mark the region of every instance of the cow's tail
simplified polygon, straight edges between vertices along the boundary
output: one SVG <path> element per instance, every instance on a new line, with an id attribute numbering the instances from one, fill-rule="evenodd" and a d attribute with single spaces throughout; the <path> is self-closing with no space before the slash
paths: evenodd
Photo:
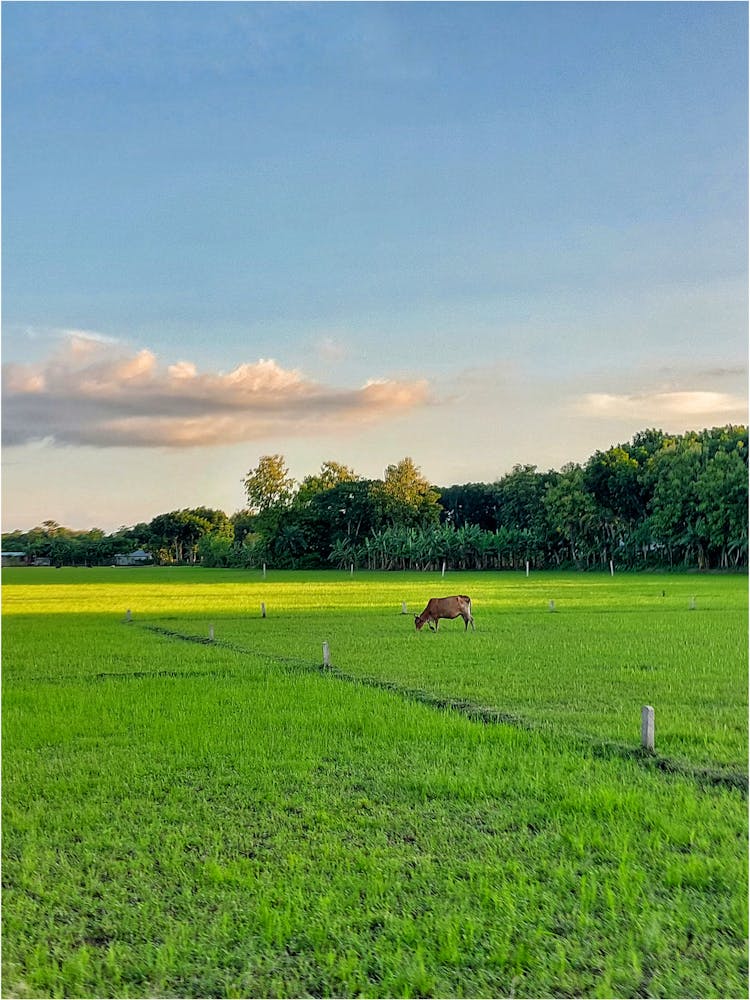
<path id="1" fill-rule="evenodd" d="M 468 618 L 465 623 L 465 628 L 468 628 L 468 625 L 471 624 L 472 630 L 475 631 L 474 619 L 473 619 L 471 599 L 468 595 L 462 595 L 463 599 L 466 603 L 467 608 Z"/>

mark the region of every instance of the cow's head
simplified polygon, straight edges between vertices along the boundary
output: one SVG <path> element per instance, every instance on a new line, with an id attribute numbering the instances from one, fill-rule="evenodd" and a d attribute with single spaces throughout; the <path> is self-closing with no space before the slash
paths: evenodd
<path id="1" fill-rule="evenodd" d="M 415 614 L 415 626 L 418 631 L 422 629 L 424 625 L 425 621 L 421 616 Z"/>

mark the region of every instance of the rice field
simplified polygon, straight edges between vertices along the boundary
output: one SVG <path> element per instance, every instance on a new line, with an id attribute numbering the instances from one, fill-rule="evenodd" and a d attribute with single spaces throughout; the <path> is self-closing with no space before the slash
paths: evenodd
<path id="1" fill-rule="evenodd" d="M 176 569 L 18 570 L 3 573 L 3 993 L 10 997 L 579 996 L 736 997 L 747 995 L 747 591 L 745 578 L 728 576 L 490 574 L 267 573 Z M 412 619 L 431 596 L 465 592 L 472 597 L 476 631 L 466 633 L 460 619 L 417 634 Z M 640 708 L 655 706 L 656 754 L 640 751 Z M 322 669 L 322 643 L 330 649 L 330 668 Z"/>

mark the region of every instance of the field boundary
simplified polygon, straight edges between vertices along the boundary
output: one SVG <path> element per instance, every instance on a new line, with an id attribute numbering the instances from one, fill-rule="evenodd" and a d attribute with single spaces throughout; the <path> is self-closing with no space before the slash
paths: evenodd
<path id="1" fill-rule="evenodd" d="M 365 675 L 351 674 L 335 666 L 298 658 L 284 656 L 209 637 L 184 634 L 158 625 L 132 622 L 142 629 L 166 638 L 225 649 L 242 654 L 255 656 L 309 672 L 322 674 L 350 684 L 378 689 L 427 706 L 436 710 L 456 713 L 474 722 L 486 725 L 506 725 L 541 734 L 553 735 L 558 731 L 551 725 L 467 700 L 437 694 L 419 689 L 407 688 L 390 681 Z M 748 773 L 719 768 L 699 767 L 683 760 L 668 757 L 642 747 L 581 733 L 566 732 L 565 738 L 589 750 L 594 756 L 604 759 L 620 758 L 634 761 L 650 769 L 689 778 L 703 785 L 722 786 L 738 790 L 747 798 L 748 792 Z M 99 674 L 96 679 L 113 678 L 138 678 L 160 676 L 178 677 L 196 675 L 172 671 L 160 671 L 152 674 L 140 671 L 136 674 L 120 673 Z M 234 676 L 228 671 L 205 671 L 200 676 Z"/>

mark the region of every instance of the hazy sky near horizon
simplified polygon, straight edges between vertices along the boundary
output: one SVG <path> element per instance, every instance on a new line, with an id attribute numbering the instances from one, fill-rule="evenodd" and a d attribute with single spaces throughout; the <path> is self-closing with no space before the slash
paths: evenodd
<path id="1" fill-rule="evenodd" d="M 2 11 L 3 293 L 3 529 L 29 528 L 48 518 L 78 529 L 135 524 L 168 510 L 204 505 L 232 512 L 244 506 L 242 479 L 263 454 L 282 453 L 298 480 L 334 459 L 371 478 L 408 454 L 435 485 L 494 480 L 520 462 L 555 469 L 653 427 L 675 432 L 747 420 L 748 10 L 746 3 L 9 3 Z"/>

